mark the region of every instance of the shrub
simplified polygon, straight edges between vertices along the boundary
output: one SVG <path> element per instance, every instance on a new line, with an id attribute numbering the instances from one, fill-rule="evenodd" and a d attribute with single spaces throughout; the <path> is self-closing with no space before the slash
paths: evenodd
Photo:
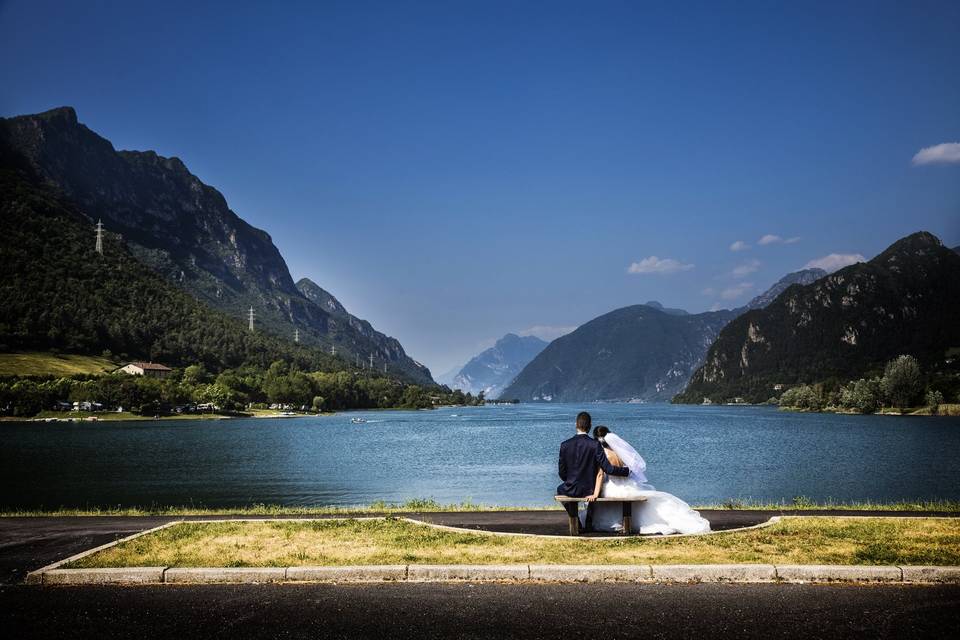
<path id="1" fill-rule="evenodd" d="M 881 382 L 884 395 L 893 405 L 902 409 L 908 407 L 920 394 L 922 387 L 920 368 L 915 357 L 908 355 L 902 355 L 887 364 Z"/>
<path id="2" fill-rule="evenodd" d="M 879 409 L 882 396 L 881 381 L 878 377 L 870 379 L 860 379 L 850 383 L 842 388 L 840 394 L 840 406 L 862 413 L 873 413 Z"/>

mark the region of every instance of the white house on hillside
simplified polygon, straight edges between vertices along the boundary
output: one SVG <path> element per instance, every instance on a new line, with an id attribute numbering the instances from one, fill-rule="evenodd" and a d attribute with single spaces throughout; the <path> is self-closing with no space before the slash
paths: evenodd
<path id="1" fill-rule="evenodd" d="M 137 375 L 160 378 L 166 378 L 172 371 L 172 369 L 161 364 L 149 362 L 132 362 L 118 369 L 118 370 L 131 375 Z"/>

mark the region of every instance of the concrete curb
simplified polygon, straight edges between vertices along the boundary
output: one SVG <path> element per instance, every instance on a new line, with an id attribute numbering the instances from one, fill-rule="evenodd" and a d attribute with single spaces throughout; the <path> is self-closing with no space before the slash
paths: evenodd
<path id="1" fill-rule="evenodd" d="M 289 581 L 324 582 L 367 582 L 390 581 L 400 581 L 408 579 L 408 567 L 404 565 L 373 565 L 371 566 L 346 566 L 342 567 L 328 566 L 320 566 L 312 567 L 308 566 L 287 568 L 285 579 Z"/>
<path id="2" fill-rule="evenodd" d="M 960 583 L 960 566 L 904 566 L 790 565 L 749 564 L 678 565 L 385 565 L 326 567 L 175 568 L 144 567 L 90 569 L 52 569 L 35 572 L 33 584 L 54 585 L 162 584 L 242 584 L 296 582 L 360 583 L 367 582 L 534 581 L 564 583 L 579 582 L 686 583 L 717 582 L 732 583 L 839 582 L 903 584 Z"/>
<path id="3" fill-rule="evenodd" d="M 903 573 L 903 581 L 913 583 L 942 583 L 947 582 L 960 583 L 960 567 L 954 566 L 903 566 L 901 569 Z"/>
<path id="4" fill-rule="evenodd" d="M 53 569 L 42 573 L 42 584 L 74 584 L 93 585 L 116 584 L 159 584 L 164 582 L 165 567 L 135 567 L 131 568 L 74 569 Z"/>
<path id="5" fill-rule="evenodd" d="M 163 576 L 163 582 L 171 584 L 211 584 L 234 583 L 243 584 L 254 583 L 283 582 L 286 578 L 286 568 L 280 567 L 251 567 L 247 568 L 170 568 L 165 570 Z"/>
<path id="6" fill-rule="evenodd" d="M 652 565 L 653 580 L 664 582 L 768 582 L 775 581 L 777 577 L 775 565 L 757 564 L 705 564 L 703 565 Z"/>
<path id="7" fill-rule="evenodd" d="M 479 581 L 526 580 L 530 578 L 530 566 L 525 564 L 516 564 L 512 565 L 408 565 L 407 570 L 407 581 L 424 581 L 431 582 L 457 580 Z"/>
<path id="8" fill-rule="evenodd" d="M 856 566 L 834 565 L 776 565 L 776 577 L 782 581 L 799 582 L 830 582 L 834 581 L 855 582 L 903 582 L 903 573 L 900 567 L 890 566 Z"/>
<path id="9" fill-rule="evenodd" d="M 535 580 L 554 582 L 650 582 L 654 580 L 651 565 L 530 565 L 530 579 Z"/>

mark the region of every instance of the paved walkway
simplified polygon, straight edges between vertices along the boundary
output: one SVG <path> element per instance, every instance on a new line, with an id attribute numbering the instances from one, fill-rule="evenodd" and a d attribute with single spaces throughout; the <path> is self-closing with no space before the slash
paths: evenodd
<path id="1" fill-rule="evenodd" d="M 82 517 L 0 517 L 0 584 L 19 583 L 28 572 L 87 549 L 181 518 L 154 516 L 86 516 Z M 517 533 L 565 535 L 567 531 L 566 515 L 562 510 L 547 511 L 522 511 L 402 514 L 428 522 L 471 529 Z M 774 511 L 725 510 L 702 510 L 701 514 L 710 521 L 714 531 L 758 524 L 781 512 Z M 789 515 L 863 515 L 898 517 L 915 517 L 935 515 L 957 517 L 957 513 L 922 512 L 814 511 L 792 511 L 783 513 Z M 249 516 L 190 516 L 187 520 L 199 520 Z M 277 516 L 262 516 L 269 519 Z"/>
<path id="2" fill-rule="evenodd" d="M 60 587 L 0 586 L 0 626 L 9 638 L 121 638 L 310 638 L 384 639 L 409 636 L 422 640 L 454 638 L 587 638 L 698 639 L 854 638 L 929 639 L 954 637 L 960 621 L 960 586 L 743 585 L 717 584 L 672 585 L 600 584 L 466 584 L 382 584 L 348 585 L 313 584 L 108 587 Z"/>

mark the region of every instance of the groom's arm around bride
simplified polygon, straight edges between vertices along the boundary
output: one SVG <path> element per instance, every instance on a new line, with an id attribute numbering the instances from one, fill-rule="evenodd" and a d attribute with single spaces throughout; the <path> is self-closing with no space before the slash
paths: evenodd
<path id="1" fill-rule="evenodd" d="M 591 495 L 594 491 L 598 469 L 602 469 L 606 474 L 617 476 L 626 476 L 630 473 L 627 467 L 614 466 L 608 461 L 601 444 L 588 435 L 592 421 L 589 413 L 581 412 L 576 419 L 577 435 L 561 443 L 558 470 L 561 481 L 556 494 L 579 498 Z"/>

